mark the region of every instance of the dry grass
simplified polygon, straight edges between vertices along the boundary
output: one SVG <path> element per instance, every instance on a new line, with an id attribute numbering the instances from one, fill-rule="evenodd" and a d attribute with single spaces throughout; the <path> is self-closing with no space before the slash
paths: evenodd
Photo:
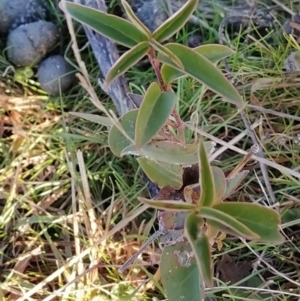
<path id="1" fill-rule="evenodd" d="M 42 300 L 46 301 L 67 299 L 94 300 L 145 300 L 154 296 L 162 301 L 164 293 L 158 282 L 159 274 L 153 264 L 159 262 L 161 250 L 154 244 L 145 251 L 144 255 L 130 272 L 123 275 L 118 275 L 117 268 L 135 253 L 156 226 L 154 212 L 136 202 L 136 197 L 146 193 L 136 161 L 132 158 L 117 159 L 110 153 L 107 143 L 107 129 L 103 127 L 73 116 L 69 112 L 95 113 L 113 108 L 106 97 L 95 84 L 99 75 L 89 48 L 82 55 L 87 68 L 86 72 L 78 68 L 86 85 L 74 87 L 68 94 L 58 98 L 48 98 L 14 82 L 12 71 L 5 72 L 9 65 L 3 56 L 0 60 L 0 198 L 0 299 L 5 300 Z M 259 287 L 252 283 L 242 290 L 252 293 L 260 289 L 269 293 L 271 300 L 296 300 L 299 296 L 299 211 L 300 163 L 299 118 L 299 79 L 295 76 L 286 76 L 282 69 L 287 53 L 299 48 L 291 37 L 277 48 L 260 39 L 255 38 L 251 45 L 241 42 L 241 36 L 231 42 L 236 46 L 236 54 L 229 61 L 237 86 L 249 105 L 245 111 L 252 124 L 266 154 L 265 164 L 269 167 L 269 178 L 277 201 L 272 205 L 282 213 L 288 210 L 283 217 L 282 228 L 288 240 L 281 246 L 258 245 L 228 238 L 224 240 L 222 249 L 214 254 L 216 265 L 224 254 L 254 264 L 254 271 L 260 280 Z M 219 151 L 214 163 L 229 172 L 242 160 L 252 143 L 235 108 L 220 101 L 202 87 L 189 79 L 178 81 L 177 92 L 182 101 L 180 107 L 181 116 L 188 122 L 192 114 L 197 114 L 201 129 L 196 129 L 206 137 L 217 142 Z M 239 200 L 251 200 L 270 205 L 258 163 L 262 159 L 256 157 L 245 167 L 251 171 L 235 196 Z M 137 87 L 147 86 L 153 75 L 150 71 L 141 71 L 134 69 L 127 75 Z M 209 293 L 223 291 L 219 300 L 234 300 L 235 288 L 243 289 L 233 283 L 227 284 L 218 280 L 218 286 Z M 68 47 L 65 55 L 76 64 L 72 51 Z M 223 275 L 228 280 L 231 266 L 223 268 Z M 253 52 L 260 53 L 260 60 L 254 57 Z M 183 31 L 177 39 L 185 40 Z"/>

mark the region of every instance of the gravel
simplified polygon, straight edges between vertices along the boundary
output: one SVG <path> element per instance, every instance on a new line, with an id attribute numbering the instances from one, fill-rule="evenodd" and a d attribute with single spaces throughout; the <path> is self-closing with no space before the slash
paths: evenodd
<path id="1" fill-rule="evenodd" d="M 41 0 L 0 0 L 0 35 L 6 35 L 11 30 L 23 24 L 35 22 L 41 19 L 45 19 L 47 11 Z"/>
<path id="2" fill-rule="evenodd" d="M 59 34 L 58 30 L 55 24 L 45 21 L 41 20 L 36 22 L 22 25 L 11 31 L 8 37 L 7 43 L 8 53 L 8 57 L 11 62 L 17 66 L 22 66 L 24 67 L 37 65 L 51 48 L 54 47 L 58 40 Z"/>
<path id="3" fill-rule="evenodd" d="M 64 93 L 75 83 L 76 79 L 74 72 L 74 70 L 70 64 L 60 55 L 55 55 L 49 57 L 41 62 L 38 68 L 38 80 L 40 84 L 42 89 L 49 93 L 49 95 L 55 96 L 59 96 L 60 92 Z"/>

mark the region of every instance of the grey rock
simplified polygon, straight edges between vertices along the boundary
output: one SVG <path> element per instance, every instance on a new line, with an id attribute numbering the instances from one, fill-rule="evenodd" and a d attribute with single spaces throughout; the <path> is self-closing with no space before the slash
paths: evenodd
<path id="1" fill-rule="evenodd" d="M 286 22 L 283 27 L 284 31 L 287 35 L 292 34 L 296 35 L 298 38 L 300 35 L 300 31 L 297 29 L 292 28 L 292 25 L 291 27 L 290 22 L 293 22 L 299 25 L 300 25 L 300 15 L 298 14 L 294 14 L 291 19 L 286 21 Z"/>
<path id="2" fill-rule="evenodd" d="M 49 93 L 49 95 L 56 96 L 60 95 L 60 90 L 63 94 L 65 92 L 75 83 L 76 79 L 74 72 L 74 70 L 70 64 L 60 55 L 55 55 L 49 57 L 41 62 L 38 68 L 38 72 L 37 76 L 42 89 Z"/>
<path id="3" fill-rule="evenodd" d="M 154 32 L 168 17 L 168 15 L 165 8 L 162 3 L 162 0 L 132 0 L 128 2 L 134 12 L 137 16 L 148 29 L 152 32 Z"/>
<path id="4" fill-rule="evenodd" d="M 299 72 L 300 70 L 300 52 L 296 51 L 290 53 L 290 55 L 286 58 L 284 62 L 284 66 L 283 68 L 288 72 Z"/>
<path id="5" fill-rule="evenodd" d="M 41 20 L 37 22 L 22 25 L 11 31 L 8 37 L 7 43 L 8 53 L 8 57 L 10 61 L 14 64 L 18 66 L 33 66 L 39 63 L 49 50 L 56 44 L 58 40 L 59 34 L 57 27 L 53 23 Z"/>
<path id="6" fill-rule="evenodd" d="M 10 30 L 15 28 L 20 25 L 28 23 L 35 22 L 41 19 L 46 19 L 46 9 L 41 0 L 0 0 L 0 34 L 7 34 Z"/>
<path id="7" fill-rule="evenodd" d="M 197 34 L 193 34 L 188 37 L 188 46 L 192 48 L 193 48 L 197 47 L 201 45 L 203 39 L 202 39 L 201 35 Z"/>

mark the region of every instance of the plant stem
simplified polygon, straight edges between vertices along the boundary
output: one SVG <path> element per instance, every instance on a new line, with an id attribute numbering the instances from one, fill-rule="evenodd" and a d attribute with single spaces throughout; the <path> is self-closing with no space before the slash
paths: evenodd
<path id="1" fill-rule="evenodd" d="M 154 70 L 158 81 L 160 86 L 163 91 L 171 91 L 172 89 L 170 85 L 165 84 L 165 83 L 162 77 L 160 70 L 160 65 L 159 61 L 156 60 L 155 55 L 154 49 L 151 47 L 148 53 L 148 56 L 151 64 Z"/>

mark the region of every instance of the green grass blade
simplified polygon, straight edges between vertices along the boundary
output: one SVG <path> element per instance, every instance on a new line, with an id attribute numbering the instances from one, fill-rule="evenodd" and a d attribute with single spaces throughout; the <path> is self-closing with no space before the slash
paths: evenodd
<path id="1" fill-rule="evenodd" d="M 70 115 L 76 116 L 92 122 L 103 125 L 109 127 L 113 126 L 114 123 L 113 122 L 109 117 L 100 116 L 95 114 L 82 113 L 78 112 L 69 112 Z"/>

